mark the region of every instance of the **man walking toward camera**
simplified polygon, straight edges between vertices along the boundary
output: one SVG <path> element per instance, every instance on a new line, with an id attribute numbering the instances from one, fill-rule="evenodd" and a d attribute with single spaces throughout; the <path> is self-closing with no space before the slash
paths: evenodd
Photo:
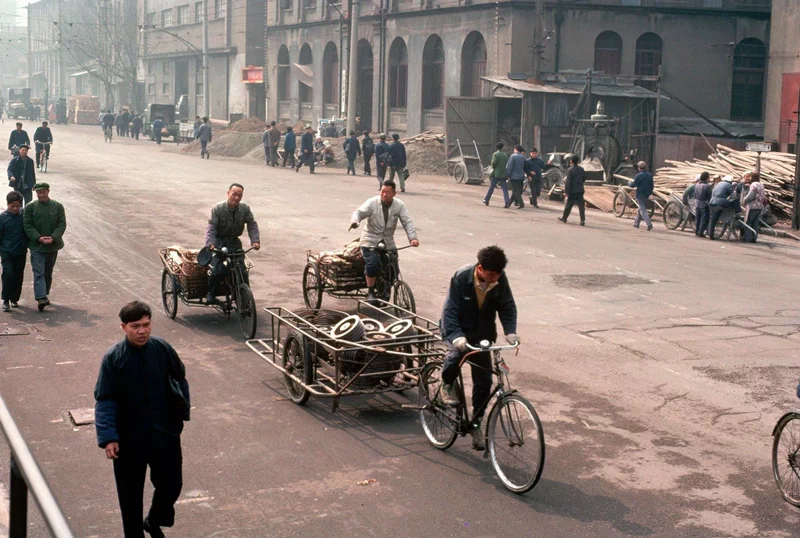
<path id="1" fill-rule="evenodd" d="M 125 337 L 107 351 L 102 361 L 94 392 L 96 433 L 99 447 L 104 449 L 106 457 L 112 459 L 125 538 L 144 538 L 144 530 L 152 537 L 164 537 L 161 527 L 173 527 L 175 515 L 174 505 L 182 490 L 182 456 L 180 440 L 184 422 L 189 420 L 190 396 L 183 363 L 172 346 L 160 338 L 151 336 L 151 308 L 145 303 L 134 301 L 122 307 L 119 316 Z M 143 498 L 145 477 L 148 465 L 154 492 L 148 515 L 143 519 Z"/>
<path id="2" fill-rule="evenodd" d="M 49 184 L 42 182 L 35 185 L 37 200 L 26 206 L 24 211 L 23 222 L 24 230 L 29 241 L 30 259 L 33 274 L 34 294 L 40 313 L 47 306 L 51 304 L 49 298 L 52 282 L 53 271 L 58 257 L 58 251 L 64 247 L 63 236 L 66 229 L 66 220 L 64 207 L 60 203 L 49 198 L 50 188 Z"/>
<path id="3" fill-rule="evenodd" d="M 561 222 L 566 223 L 569 216 L 574 205 L 578 205 L 581 226 L 585 226 L 585 210 L 584 193 L 585 171 L 582 167 L 578 165 L 578 156 L 573 154 L 570 158 L 571 165 L 567 172 L 567 176 L 565 180 L 564 192 L 567 196 L 567 199 L 562 217 L 557 217 Z"/>

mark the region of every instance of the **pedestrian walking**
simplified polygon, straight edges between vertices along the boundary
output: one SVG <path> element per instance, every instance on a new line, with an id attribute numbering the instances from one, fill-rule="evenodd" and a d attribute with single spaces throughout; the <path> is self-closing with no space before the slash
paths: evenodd
<path id="1" fill-rule="evenodd" d="M 104 449 L 106 457 L 112 461 L 125 538 L 143 538 L 145 530 L 152 537 L 165 537 L 160 527 L 173 527 L 175 519 L 175 505 L 182 488 L 182 454 L 180 437 L 186 420 L 190 420 L 190 394 L 184 365 L 174 348 L 163 339 L 151 335 L 152 309 L 145 303 L 134 301 L 122 307 L 119 313 L 124 338 L 109 349 L 103 357 L 94 391 L 96 436 L 99 447 Z M 143 499 L 145 478 L 148 466 L 154 491 L 147 516 L 143 518 Z"/>
<path id="2" fill-rule="evenodd" d="M 709 182 L 710 175 L 708 172 L 704 172 L 699 175 L 698 181 L 695 187 L 694 195 L 696 203 L 695 215 L 696 225 L 696 232 L 697 237 L 703 237 L 708 229 L 710 213 L 709 210 L 709 205 L 712 195 L 712 186 Z"/>
<path id="3" fill-rule="evenodd" d="M 128 110 L 123 110 L 122 114 L 121 129 L 123 137 L 124 136 L 128 138 L 129 134 L 130 114 Z"/>
<path id="4" fill-rule="evenodd" d="M 0 260 L 2 267 L 2 308 L 4 312 L 9 312 L 11 307 L 17 308 L 21 295 L 26 259 L 28 240 L 24 231 L 22 210 L 23 198 L 20 192 L 12 191 L 6 195 L 7 209 L 0 214 Z"/>
<path id="5" fill-rule="evenodd" d="M 496 143 L 496 152 L 492 155 L 491 164 L 492 171 L 490 174 L 490 186 L 483 200 L 483 204 L 488 206 L 496 188 L 499 185 L 503 192 L 504 204 L 504 208 L 510 207 L 511 203 L 509 196 L 507 182 L 507 173 L 506 168 L 509 158 L 507 154 L 503 151 L 504 143 Z"/>
<path id="6" fill-rule="evenodd" d="M 198 131 L 198 138 L 200 142 L 201 146 L 201 158 L 205 157 L 206 159 L 210 158 L 210 153 L 207 148 L 213 137 L 211 125 L 209 123 L 209 119 L 207 116 L 203 118 L 203 122 Z"/>
<path id="7" fill-rule="evenodd" d="M 391 162 L 389 180 L 393 181 L 396 174 L 399 180 L 399 184 L 401 192 L 405 192 L 406 171 L 407 161 L 405 146 L 400 141 L 400 136 L 395 132 L 392 136 L 393 141 L 389 146 L 389 153 L 391 156 Z"/>
<path id="8" fill-rule="evenodd" d="M 131 136 L 137 140 L 139 140 L 139 135 L 141 131 L 142 125 L 142 119 L 140 115 L 134 113 L 131 122 Z"/>
<path id="9" fill-rule="evenodd" d="M 202 124 L 202 122 L 200 116 L 198 116 L 200 115 L 196 116 L 193 128 L 193 137 L 194 139 L 198 139 L 199 135 L 199 130 Z"/>
<path id="10" fill-rule="evenodd" d="M 578 205 L 581 226 L 585 226 L 585 209 L 584 194 L 585 170 L 578 165 L 578 156 L 573 154 L 570 158 L 571 165 L 567 172 L 567 176 L 565 180 L 564 189 L 567 199 L 564 211 L 562 217 L 557 218 L 565 224 L 569 216 L 574 205 Z"/>
<path id="11" fill-rule="evenodd" d="M 355 161 L 357 157 L 361 155 L 361 147 L 358 139 L 355 134 L 355 131 L 351 130 L 349 138 L 346 139 L 344 143 L 344 151 L 348 161 L 347 174 L 356 175 L 355 166 Z"/>
<path id="12" fill-rule="evenodd" d="M 375 152 L 375 145 L 373 140 L 370 136 L 370 130 L 366 130 L 362 132 L 363 138 L 361 144 L 361 148 L 364 160 L 364 175 L 371 176 L 371 166 L 370 162 Z"/>
<path id="13" fill-rule="evenodd" d="M 306 132 L 301 136 L 300 161 L 295 168 L 296 172 L 305 164 L 310 168 L 310 174 L 314 174 L 315 164 L 314 141 L 314 131 L 309 124 L 306 128 Z"/>
<path id="14" fill-rule="evenodd" d="M 760 229 L 760 216 L 763 211 L 769 204 L 763 184 L 760 181 L 760 173 L 754 172 L 749 175 L 749 189 L 744 197 L 743 206 L 746 212 L 745 217 L 746 226 L 742 239 L 743 241 L 755 243 Z"/>
<path id="15" fill-rule="evenodd" d="M 287 127 L 286 133 L 284 137 L 284 153 L 282 162 L 282 166 L 285 168 L 288 160 L 291 167 L 295 166 L 296 137 L 296 136 L 291 127 Z"/>
<path id="16" fill-rule="evenodd" d="M 153 133 L 154 138 L 158 146 L 161 144 L 162 135 L 162 131 L 165 127 L 165 124 L 162 118 L 158 116 L 152 125 Z"/>
<path id="17" fill-rule="evenodd" d="M 642 219 L 647 225 L 647 231 L 651 231 L 653 227 L 648 211 L 647 206 L 648 201 L 654 190 L 654 183 L 652 174 L 647 169 L 647 165 L 644 161 L 640 161 L 637 166 L 639 171 L 633 181 L 629 182 L 630 187 L 636 189 L 636 199 L 638 207 L 637 213 L 634 219 L 633 227 L 638 229 Z"/>
<path id="18" fill-rule="evenodd" d="M 22 193 L 25 205 L 31 203 L 33 195 L 33 188 L 36 183 L 35 162 L 28 155 L 30 147 L 26 144 L 22 144 L 18 149 L 18 154 L 10 160 L 7 169 L 7 174 L 10 188 Z"/>
<path id="19" fill-rule="evenodd" d="M 123 111 L 121 109 L 117 114 L 114 119 L 114 124 L 117 137 L 121 136 L 123 132 L 122 129 L 122 123 L 124 119 Z"/>
<path id="20" fill-rule="evenodd" d="M 24 211 L 23 225 L 28 240 L 34 283 L 34 294 L 39 311 L 43 311 L 45 307 L 51 304 L 49 298 L 52 282 L 53 271 L 57 260 L 58 252 L 64 245 L 63 238 L 66 228 L 66 222 L 65 211 L 61 203 L 49 198 L 50 188 L 49 184 L 42 182 L 35 185 L 34 189 L 37 195 L 37 200 L 27 205 Z"/>
<path id="21" fill-rule="evenodd" d="M 386 143 L 386 134 L 379 134 L 379 142 L 375 148 L 375 153 L 379 191 L 381 189 L 386 175 L 387 169 L 391 167 L 392 160 L 390 150 L 390 146 Z"/>
<path id="22" fill-rule="evenodd" d="M 530 199 L 531 206 L 538 208 L 538 199 L 541 195 L 542 185 L 542 171 L 545 165 L 544 161 L 538 157 L 538 148 L 533 148 L 530 152 L 529 157 L 525 163 L 525 172 L 529 179 Z"/>
<path id="23" fill-rule="evenodd" d="M 277 128 L 275 120 L 270 123 L 271 127 L 268 132 L 269 132 L 269 144 L 270 156 L 268 164 L 274 167 L 278 166 L 278 150 L 280 143 L 281 135 L 280 130 Z"/>
<path id="24" fill-rule="evenodd" d="M 506 167 L 506 173 L 511 185 L 512 193 L 512 199 L 517 209 L 524 209 L 524 202 L 522 197 L 522 193 L 525 175 L 525 152 L 521 145 L 516 145 L 513 153 L 508 160 Z"/>

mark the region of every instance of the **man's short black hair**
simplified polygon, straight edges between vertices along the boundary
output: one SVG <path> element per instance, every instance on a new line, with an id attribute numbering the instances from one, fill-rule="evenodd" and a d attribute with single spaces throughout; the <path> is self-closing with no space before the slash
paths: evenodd
<path id="1" fill-rule="evenodd" d="M 206 116 L 202 118 L 203 122 L 206 123 L 209 121 L 209 117 L 207 116 Z"/>
<path id="2" fill-rule="evenodd" d="M 388 179 L 383 181 L 382 186 L 387 187 L 389 187 L 396 191 L 396 185 L 394 181 Z"/>
<path id="3" fill-rule="evenodd" d="M 496 149 L 498 150 L 502 150 L 504 146 L 505 145 L 501 142 L 500 142 L 496 144 Z"/>
<path id="4" fill-rule="evenodd" d="M 538 149 L 535 147 L 534 146 L 531 150 L 531 153 L 538 153 Z"/>
<path id="5" fill-rule="evenodd" d="M 365 136 L 368 136 L 370 133 L 370 131 L 368 130 L 364 130 L 362 134 Z"/>
<path id="6" fill-rule="evenodd" d="M 24 199 L 22 194 L 20 192 L 16 191 L 12 191 L 7 194 L 6 199 L 8 205 L 9 205 L 14 202 L 23 202 Z"/>
<path id="7" fill-rule="evenodd" d="M 133 301 L 123 306 L 119 312 L 119 317 L 122 323 L 125 324 L 135 322 L 145 317 L 152 318 L 152 312 L 150 307 L 146 303 L 139 301 Z"/>
<path id="8" fill-rule="evenodd" d="M 393 133 L 392 135 L 392 139 L 395 140 L 399 140 L 399 138 L 400 138 L 398 133 Z"/>
<path id="9" fill-rule="evenodd" d="M 244 186 L 238 183 L 232 183 L 229 187 L 228 191 L 235 187 L 238 187 L 244 190 Z"/>
<path id="10" fill-rule="evenodd" d="M 706 171 L 705 171 L 701 173 L 700 177 L 700 181 L 708 181 L 710 177 L 710 173 Z"/>
<path id="11" fill-rule="evenodd" d="M 577 155 L 572 155 L 570 158 L 570 162 L 573 164 L 577 165 L 579 163 L 579 159 Z"/>
<path id="12" fill-rule="evenodd" d="M 514 149 L 520 153 L 524 153 L 524 148 L 520 145 L 516 145 Z"/>
<path id="13" fill-rule="evenodd" d="M 275 121 L 271 121 L 270 125 L 272 126 L 276 126 L 276 122 Z"/>
<path id="14" fill-rule="evenodd" d="M 352 129 L 349 133 L 350 136 L 354 136 L 355 135 L 355 131 L 353 130 Z"/>
<path id="15" fill-rule="evenodd" d="M 289 132 L 292 132 L 293 131 L 292 127 L 287 127 L 286 130 L 287 134 Z"/>
<path id="16" fill-rule="evenodd" d="M 505 268 L 508 261 L 504 251 L 496 245 L 493 245 L 482 248 L 477 255 L 479 265 L 485 270 L 501 273 Z"/>

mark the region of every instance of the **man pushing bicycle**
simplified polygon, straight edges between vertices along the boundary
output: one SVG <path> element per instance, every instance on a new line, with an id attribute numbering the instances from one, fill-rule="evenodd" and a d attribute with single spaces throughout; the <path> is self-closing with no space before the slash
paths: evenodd
<path id="1" fill-rule="evenodd" d="M 504 271 L 508 258 L 499 246 L 487 246 L 478 251 L 478 262 L 459 269 L 452 278 L 440 321 L 441 334 L 448 344 L 449 351 L 442 368 L 442 402 L 453 407 L 459 404 L 458 390 L 454 383 L 458 377 L 462 357 L 469 351 L 467 345 L 478 346 L 482 340 L 497 341 L 496 317 L 500 318 L 507 341 L 512 345 L 519 343 L 520 339 L 516 334 L 517 310 L 508 280 Z M 472 431 L 473 448 L 484 451 L 485 443 L 480 425 L 485 405 L 491 396 L 492 382 L 492 364 L 489 352 L 479 352 L 470 358 L 473 385 L 472 398 L 473 409 L 476 413 Z"/>

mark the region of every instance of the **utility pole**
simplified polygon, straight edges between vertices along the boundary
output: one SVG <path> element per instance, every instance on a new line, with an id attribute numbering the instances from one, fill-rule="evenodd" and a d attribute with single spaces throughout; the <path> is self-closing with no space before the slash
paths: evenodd
<path id="1" fill-rule="evenodd" d="M 350 32 L 349 65 L 348 74 L 349 78 L 348 83 L 347 131 L 347 134 L 355 129 L 356 91 L 358 82 L 357 65 L 358 21 L 359 22 L 360 0 L 353 0 L 352 4 Z"/>
<path id="2" fill-rule="evenodd" d="M 793 208 L 792 227 L 796 230 L 800 230 L 800 200 L 797 198 L 800 198 L 800 93 L 798 99 L 798 107 L 797 111 L 798 117 L 796 136 L 795 147 L 796 160 L 793 199 Z"/>
<path id="3" fill-rule="evenodd" d="M 204 115 L 210 118 L 211 116 L 209 77 L 208 60 L 208 0 L 202 0 L 203 17 L 202 28 L 202 57 L 203 79 L 204 103 Z"/>
<path id="4" fill-rule="evenodd" d="M 541 71 L 541 60 L 543 49 L 542 43 L 544 42 L 543 29 L 544 0 L 536 0 L 533 31 L 533 70 L 532 74 L 533 78 L 538 79 Z"/>

